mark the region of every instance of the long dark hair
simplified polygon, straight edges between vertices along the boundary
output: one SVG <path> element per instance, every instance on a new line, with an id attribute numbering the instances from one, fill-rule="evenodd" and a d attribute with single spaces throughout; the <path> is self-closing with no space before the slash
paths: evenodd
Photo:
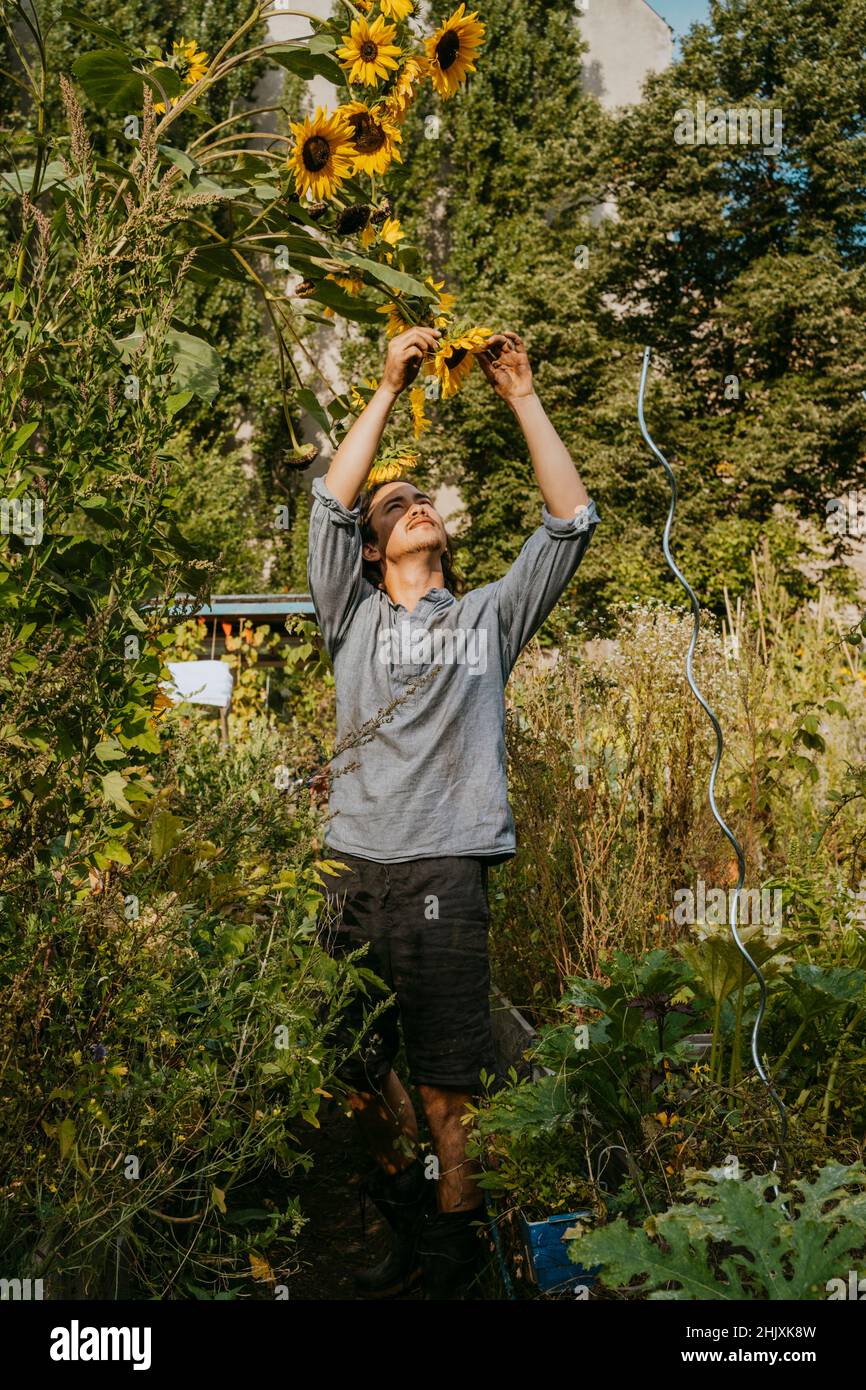
<path id="1" fill-rule="evenodd" d="M 370 516 L 373 499 L 378 491 L 383 487 L 394 482 L 415 484 L 414 480 L 408 477 L 398 477 L 379 481 L 360 495 L 360 525 L 362 542 L 377 544 L 377 537 Z M 441 557 L 441 566 L 446 589 L 456 597 L 462 592 L 463 585 L 461 577 L 454 567 L 452 541 L 446 530 L 446 548 Z M 362 559 L 362 572 L 364 577 L 377 588 L 381 588 L 383 584 L 381 562 Z"/>

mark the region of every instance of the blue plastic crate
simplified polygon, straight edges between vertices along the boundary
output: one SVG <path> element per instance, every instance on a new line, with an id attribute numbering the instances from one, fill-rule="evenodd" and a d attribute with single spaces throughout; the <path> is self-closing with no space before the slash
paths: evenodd
<path id="1" fill-rule="evenodd" d="M 548 1292 L 554 1289 L 579 1284 L 592 1288 L 602 1267 L 598 1265 L 587 1268 L 568 1257 L 568 1242 L 563 1239 L 565 1231 L 577 1221 L 592 1221 L 591 1211 L 578 1211 L 572 1213 L 552 1215 L 544 1220 L 529 1222 L 521 1216 L 521 1220 L 531 1271 L 540 1291 Z"/>

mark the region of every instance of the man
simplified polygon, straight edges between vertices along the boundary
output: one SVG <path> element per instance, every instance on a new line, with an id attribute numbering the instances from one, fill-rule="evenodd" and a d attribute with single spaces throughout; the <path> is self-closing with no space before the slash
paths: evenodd
<path id="1" fill-rule="evenodd" d="M 391 339 L 381 383 L 336 450 L 325 479 L 314 480 L 309 540 L 308 584 L 335 675 L 338 751 L 331 763 L 329 853 L 346 866 L 329 886 L 320 929 L 323 942 L 336 956 L 370 942 L 366 963 L 397 1001 L 375 1019 L 343 1074 L 353 1091 L 350 1100 L 378 1168 L 368 1190 L 393 1227 L 392 1253 L 380 1265 L 355 1277 L 359 1291 L 383 1297 L 403 1290 L 423 1271 L 425 1298 L 462 1297 L 476 1269 L 483 1196 L 465 1152 L 464 1107 L 479 1091 L 479 1073 L 494 1067 L 489 1008 L 487 868 L 515 854 L 515 830 L 507 798 L 504 686 L 520 652 L 553 608 L 583 556 L 599 515 L 537 395 L 523 341 L 512 331 L 492 335 L 479 358 L 485 376 L 522 425 L 543 500 L 542 522 L 503 579 L 456 597 L 449 538 L 430 497 L 407 479 L 394 479 L 360 496 L 391 409 L 439 338 L 439 329 L 416 326 Z M 416 1150 L 418 1131 L 413 1105 L 392 1067 L 399 1043 L 398 1015 L 410 1070 L 431 1132 L 437 1163 L 422 1165 Z M 361 1000 L 341 1025 L 349 1046 L 363 1033 Z"/>

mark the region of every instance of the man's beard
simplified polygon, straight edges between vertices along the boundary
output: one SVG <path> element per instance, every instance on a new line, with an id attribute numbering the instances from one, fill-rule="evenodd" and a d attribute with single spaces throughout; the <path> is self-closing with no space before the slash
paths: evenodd
<path id="1" fill-rule="evenodd" d="M 419 553 L 425 551 L 435 550 L 442 554 L 444 550 L 442 537 L 436 527 L 424 527 L 419 525 L 415 527 L 407 534 L 405 548 L 402 553 L 406 554 Z"/>

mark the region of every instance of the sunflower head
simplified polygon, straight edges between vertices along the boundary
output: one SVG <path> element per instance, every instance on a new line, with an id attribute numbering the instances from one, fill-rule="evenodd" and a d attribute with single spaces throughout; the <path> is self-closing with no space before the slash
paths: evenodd
<path id="1" fill-rule="evenodd" d="M 331 197 L 344 179 L 350 175 L 353 159 L 350 131 L 341 115 L 317 108 L 314 118 L 307 116 L 302 123 L 289 122 L 296 141 L 289 163 L 294 175 L 297 191 L 301 197 L 309 193 L 316 200 Z"/>
<path id="2" fill-rule="evenodd" d="M 207 71 L 208 57 L 207 53 L 198 49 L 195 40 L 187 40 L 182 37 L 172 45 L 172 54 L 173 66 L 185 83 L 192 85 L 203 77 Z"/>
<path id="3" fill-rule="evenodd" d="M 385 99 L 393 119 L 398 123 L 402 122 L 417 93 L 416 88 L 429 71 L 429 61 L 424 54 L 409 54 L 396 76 L 393 87 Z"/>
<path id="4" fill-rule="evenodd" d="M 341 211 L 336 219 L 335 230 L 339 235 L 350 235 L 364 231 L 370 221 L 370 207 L 365 204 L 352 204 Z"/>
<path id="5" fill-rule="evenodd" d="M 427 375 L 435 375 L 439 383 L 440 397 L 445 400 L 457 393 L 472 368 L 476 354 L 483 350 L 494 330 L 474 326 L 466 332 L 448 336 L 439 344 L 430 364 L 426 369 Z"/>
<path id="6" fill-rule="evenodd" d="M 389 315 L 385 327 L 389 339 L 411 327 L 413 322 L 403 311 L 398 300 L 397 302 L 392 301 L 377 308 L 377 312 Z"/>
<path id="7" fill-rule="evenodd" d="M 413 0 L 379 0 L 379 6 L 382 14 L 393 20 L 400 21 L 404 20 L 414 9 L 414 5 Z"/>
<path id="8" fill-rule="evenodd" d="M 430 77 L 437 92 L 444 98 L 452 96 L 466 79 L 468 72 L 476 70 L 474 60 L 478 54 L 485 31 L 484 23 L 476 22 L 477 11 L 464 15 L 465 4 L 461 3 L 459 7 L 443 25 L 425 41 Z"/>
<path id="9" fill-rule="evenodd" d="M 380 483 L 390 481 L 409 472 L 417 466 L 419 456 L 400 449 L 393 449 L 380 454 L 369 473 L 366 482 L 368 488 Z"/>
<path id="10" fill-rule="evenodd" d="M 401 49 L 392 42 L 396 34 L 396 26 L 386 24 L 384 16 L 380 14 L 371 25 L 364 17 L 353 20 L 350 33 L 343 35 L 343 46 L 335 50 L 341 66 L 347 74 L 350 83 L 375 86 L 397 68 Z"/>
<path id="11" fill-rule="evenodd" d="M 342 115 L 350 129 L 353 148 L 355 155 L 353 172 L 380 174 L 384 173 L 393 159 L 401 161 L 400 153 L 396 148 L 396 143 L 402 141 L 402 135 L 392 119 L 386 103 L 377 103 L 371 107 L 360 101 L 353 101 L 340 107 L 338 113 Z"/>

